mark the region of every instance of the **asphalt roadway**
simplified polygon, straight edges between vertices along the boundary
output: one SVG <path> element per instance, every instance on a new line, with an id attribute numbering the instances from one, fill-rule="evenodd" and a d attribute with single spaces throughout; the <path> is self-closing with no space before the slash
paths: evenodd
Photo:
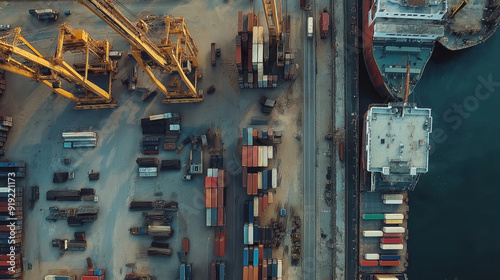
<path id="1" fill-rule="evenodd" d="M 302 263 L 303 279 L 316 279 L 316 218 L 316 124 L 316 83 L 315 79 L 316 71 L 316 61 L 314 37 L 315 33 L 313 31 L 313 37 L 308 37 L 304 34 L 304 108 L 304 165 L 303 206 L 304 210 L 303 227 L 303 242 L 302 246 L 303 250 Z M 316 6 L 313 5 L 312 15 L 316 15 L 314 11 Z M 306 25 L 304 30 L 308 30 Z M 307 20 L 304 21 L 307 26 Z M 307 17 L 307 13 L 303 14 Z"/>

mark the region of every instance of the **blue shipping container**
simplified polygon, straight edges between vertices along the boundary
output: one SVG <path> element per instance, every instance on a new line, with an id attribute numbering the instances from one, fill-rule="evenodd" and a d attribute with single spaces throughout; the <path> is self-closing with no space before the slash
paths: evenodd
<path id="1" fill-rule="evenodd" d="M 180 280 L 184 280 L 186 279 L 185 274 L 186 270 L 185 272 L 185 264 L 181 264 L 180 268 L 179 275 Z"/>
<path id="2" fill-rule="evenodd" d="M 211 215 L 212 213 L 210 208 L 206 208 L 206 226 L 211 226 L 212 224 L 212 220 Z"/>
<path id="3" fill-rule="evenodd" d="M 211 213 L 212 223 L 211 221 L 212 226 L 216 226 L 217 224 L 217 208 L 211 208 L 212 214 Z"/>
<path id="4" fill-rule="evenodd" d="M 219 280 L 224 280 L 225 278 L 225 263 L 223 260 L 220 265 L 219 276 Z"/>
<path id="5" fill-rule="evenodd" d="M 276 258 L 274 261 L 273 259 L 272 271 L 273 277 L 277 277 L 277 263 Z"/>
<path id="6" fill-rule="evenodd" d="M 259 254 L 258 250 L 259 250 L 258 248 L 254 248 L 253 257 L 253 265 L 254 267 L 258 266 L 258 258 Z"/>
<path id="7" fill-rule="evenodd" d="M 381 255 L 380 258 L 380 260 L 399 260 L 402 258 L 398 255 Z"/>
<path id="8" fill-rule="evenodd" d="M 252 128 L 248 128 L 248 143 L 246 143 L 250 146 L 253 146 L 253 130 Z"/>
<path id="9" fill-rule="evenodd" d="M 248 237 L 248 224 L 245 224 L 244 227 L 244 244 L 249 244 Z"/>
<path id="10" fill-rule="evenodd" d="M 186 280 L 191 280 L 192 276 L 191 277 L 192 271 L 192 266 L 191 264 L 187 264 L 186 267 Z"/>
<path id="11" fill-rule="evenodd" d="M 262 187 L 263 189 L 267 189 L 267 170 L 265 170 L 263 171 L 262 180 L 263 180 L 262 183 Z"/>
<path id="12" fill-rule="evenodd" d="M 259 229 L 258 225 L 254 225 L 254 231 L 253 236 L 255 243 L 258 243 L 259 239 L 258 231 Z"/>
<path id="13" fill-rule="evenodd" d="M 247 128 L 243 128 L 242 131 L 242 143 L 244 146 L 248 145 L 248 130 Z"/>
<path id="14" fill-rule="evenodd" d="M 248 266 L 248 248 L 246 247 L 244 248 L 243 261 L 243 266 L 246 267 Z"/>
<path id="15" fill-rule="evenodd" d="M 249 204 L 249 223 L 253 223 L 254 221 L 254 207 L 253 202 L 252 200 Z"/>

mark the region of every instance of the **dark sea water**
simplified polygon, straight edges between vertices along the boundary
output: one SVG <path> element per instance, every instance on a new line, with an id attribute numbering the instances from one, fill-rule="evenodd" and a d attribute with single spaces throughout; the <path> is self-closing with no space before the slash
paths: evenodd
<path id="1" fill-rule="evenodd" d="M 429 172 L 421 176 L 415 191 L 410 192 L 409 239 L 408 245 L 409 263 L 408 275 L 411 280 L 465 280 L 500 279 L 500 31 L 498 31 L 485 42 L 477 46 L 457 52 L 451 52 L 437 44 L 433 55 L 426 68 L 422 78 L 409 99 L 419 106 L 432 108 L 433 114 L 432 152 L 430 157 Z M 369 104 L 386 101 L 377 97 L 369 80 L 361 57 L 360 70 L 360 110 L 363 114 Z"/>
<path id="2" fill-rule="evenodd" d="M 500 279 L 500 179 L 500 99 L 500 35 L 498 31 L 484 43 L 466 50 L 457 52 L 450 52 L 441 47 L 436 48 L 432 58 L 429 62 L 423 76 L 411 97 L 421 107 L 431 107 L 433 112 L 432 150 L 428 174 L 422 175 L 414 192 L 410 193 L 409 242 L 410 265 L 409 270 L 410 279 L 420 280 L 443 279 L 471 280 L 488 279 Z"/>

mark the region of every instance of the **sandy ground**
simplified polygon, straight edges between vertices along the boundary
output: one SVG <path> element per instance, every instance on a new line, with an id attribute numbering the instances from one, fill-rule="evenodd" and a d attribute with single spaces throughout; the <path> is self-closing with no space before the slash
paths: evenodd
<path id="1" fill-rule="evenodd" d="M 130 235 L 127 228 L 142 225 L 142 214 L 126 210 L 131 199 L 146 200 L 164 199 L 179 201 L 181 210 L 174 215 L 173 226 L 175 233 L 169 242 L 175 251 L 180 249 L 182 237 L 190 237 L 192 250 L 187 259 L 193 263 L 194 275 L 201 277 L 208 274 L 209 263 L 213 256 L 214 230 L 205 227 L 204 207 L 201 176 L 190 182 L 180 181 L 181 172 L 162 173 L 156 178 L 138 178 L 135 160 L 140 155 L 140 118 L 164 112 L 179 112 L 182 116 L 182 138 L 190 133 L 199 134 L 211 126 L 219 130 L 228 154 L 236 149 L 241 127 L 247 127 L 253 117 L 263 117 L 256 102 L 263 94 L 277 100 L 277 109 L 271 114 L 270 126 L 283 130 L 283 143 L 277 146 L 277 159 L 272 163 L 279 168 L 280 186 L 276 191 L 275 202 L 263 218 L 269 220 L 277 215 L 279 208 L 287 208 L 288 231 L 282 247 L 272 255 L 284 259 L 284 279 L 300 279 L 301 267 L 291 267 L 289 257 L 291 228 L 289 218 L 294 214 L 301 214 L 302 132 L 302 84 L 300 67 L 296 74 L 296 82 L 281 83 L 277 89 L 265 90 L 240 90 L 237 85 L 237 76 L 233 58 L 237 10 L 252 11 L 254 3 L 246 1 L 154 1 L 143 3 L 136 1 L 120 1 L 136 14 L 168 14 L 185 16 L 191 33 L 198 45 L 200 68 L 204 76 L 198 87 L 204 89 L 213 84 L 217 89 L 215 94 L 206 97 L 205 101 L 198 104 L 171 105 L 161 104 L 161 95 L 146 103 L 141 102 L 140 94 L 127 92 L 119 80 L 127 78 L 129 69 L 134 62 L 125 57 L 119 61 L 119 72 L 113 86 L 113 95 L 121 105 L 115 110 L 85 111 L 73 111 L 71 102 L 48 91 L 45 87 L 8 72 L 8 92 L 0 101 L 0 112 L 14 117 L 14 125 L 5 148 L 10 159 L 27 161 L 29 168 L 25 186 L 40 185 L 41 198 L 33 211 L 26 212 L 25 261 L 33 266 L 25 275 L 25 279 L 37 279 L 49 273 L 63 273 L 70 270 L 77 274 L 84 272 L 86 257 L 90 256 L 98 267 L 106 268 L 108 279 L 122 279 L 128 272 L 151 273 L 161 279 L 174 279 L 180 263 L 175 255 L 170 258 L 148 257 L 145 252 L 151 238 Z M 71 8 L 73 15 L 63 16 L 58 23 L 69 22 L 73 28 L 85 28 L 97 41 L 106 38 L 113 43 L 114 49 L 126 51 L 129 45 L 94 15 L 73 1 L 39 2 L 0 2 L 0 12 L 7 24 L 23 27 L 23 33 L 42 52 L 49 53 L 57 33 L 57 25 L 36 23 L 28 14 L 28 8 L 52 8 L 61 11 Z M 100 207 L 99 220 L 79 228 L 69 228 L 64 220 L 49 224 L 45 219 L 49 205 L 63 207 L 77 207 L 83 205 L 94 205 Z M 48 189 L 78 189 L 83 187 L 94 187 L 100 199 L 98 204 L 87 202 L 64 202 L 52 203 L 44 199 Z M 63 150 L 61 135 L 63 131 L 91 130 L 98 133 L 99 141 L 95 149 Z M 63 255 L 49 244 L 52 238 L 72 238 L 74 231 L 86 230 L 89 245 L 86 252 L 67 252 Z M 289 11 L 298 15 L 292 18 L 292 36 L 303 38 L 302 14 L 296 1 L 288 4 Z M 75 179 L 62 184 L 53 184 L 51 178 L 54 171 L 75 171 Z M 215 68 L 209 65 L 210 42 L 216 42 L 221 46 L 222 55 Z M 185 165 L 189 150 L 185 149 L 181 154 L 165 151 L 160 152 L 159 159 L 180 159 Z M 302 40 L 292 40 L 298 64 L 302 63 Z M 326 85 L 317 92 L 327 92 L 332 83 L 321 83 L 329 77 L 318 72 L 318 85 Z M 101 179 L 95 183 L 87 181 L 87 172 L 93 170 L 101 172 Z M 149 80 L 140 69 L 139 87 L 154 88 Z M 331 265 L 329 250 L 321 250 L 320 254 L 327 256 L 320 261 L 321 268 Z M 233 256 L 228 256 L 228 273 L 241 270 L 240 263 L 231 263 Z M 330 223 L 322 214 L 320 228 L 327 231 Z M 238 159 L 226 157 L 225 166 L 234 166 Z M 60 160 L 67 157 L 72 158 L 72 164 L 66 167 Z M 319 43 L 318 53 L 327 54 L 329 49 Z M 331 123 L 319 123 L 322 130 L 327 130 Z M 331 113 L 326 110 L 321 118 L 326 121 Z M 232 240 L 229 236 L 227 252 L 231 251 Z M 323 156 L 325 148 L 321 147 L 318 154 Z M 260 1 L 255 1 L 257 9 L 261 9 Z M 235 228 L 235 234 L 242 234 L 242 230 Z M 322 203 L 322 184 L 320 194 Z"/>

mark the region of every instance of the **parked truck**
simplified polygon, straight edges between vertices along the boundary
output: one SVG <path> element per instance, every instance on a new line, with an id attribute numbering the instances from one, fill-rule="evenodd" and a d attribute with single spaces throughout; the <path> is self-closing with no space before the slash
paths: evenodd
<path id="1" fill-rule="evenodd" d="M 53 247 L 57 247 L 62 251 L 83 251 L 87 248 L 87 243 L 84 232 L 75 232 L 74 236 L 75 240 L 61 239 L 53 239 L 52 241 L 52 245 Z"/>
<path id="2" fill-rule="evenodd" d="M 320 18 L 320 35 L 322 39 L 326 39 L 329 29 L 329 15 L 326 11 L 326 8 L 321 15 Z"/>
<path id="3" fill-rule="evenodd" d="M 73 226 L 81 225 L 83 222 L 96 221 L 99 209 L 98 207 L 88 206 L 84 206 L 76 208 L 72 208 L 60 209 L 55 206 L 51 206 L 53 207 L 49 207 L 50 214 L 45 219 L 52 222 L 56 222 L 57 220 L 64 219 L 68 220 L 68 225 Z"/>
<path id="4" fill-rule="evenodd" d="M 43 9 L 39 10 L 35 9 L 30 9 L 29 11 L 30 15 L 34 16 L 38 17 L 37 18 L 40 22 L 44 22 L 45 20 L 50 21 L 57 21 L 57 20 L 59 16 L 59 12 L 51 9 Z"/>

